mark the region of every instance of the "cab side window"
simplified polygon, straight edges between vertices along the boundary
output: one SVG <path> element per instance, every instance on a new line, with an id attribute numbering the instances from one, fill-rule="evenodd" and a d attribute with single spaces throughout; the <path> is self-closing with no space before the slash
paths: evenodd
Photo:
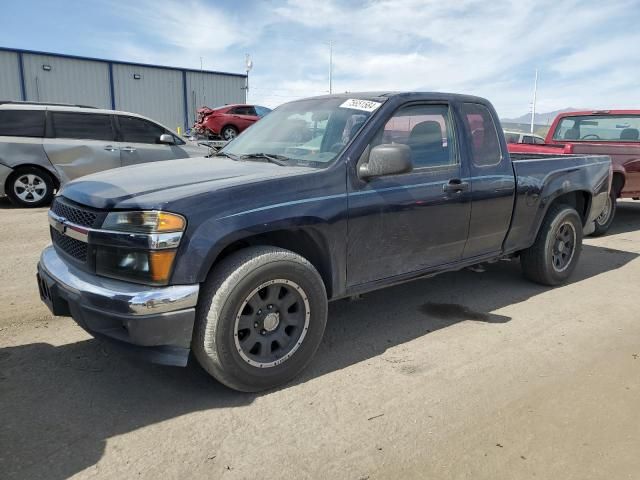
<path id="1" fill-rule="evenodd" d="M 0 136 L 31 137 L 43 137 L 45 132 L 45 110 L 0 110 Z"/>
<path id="2" fill-rule="evenodd" d="M 123 142 L 153 144 L 160 143 L 159 140 L 161 135 L 168 132 L 161 126 L 140 118 L 134 117 L 118 116 Z"/>
<path id="3" fill-rule="evenodd" d="M 456 164 L 455 150 L 453 146 L 451 124 L 448 105 L 440 105 L 424 104 L 402 107 L 388 120 L 383 129 L 377 136 L 372 146 L 380 144 L 404 144 L 410 146 L 412 161 L 415 168 L 444 166 Z"/>
<path id="4" fill-rule="evenodd" d="M 240 106 L 242 107 L 237 107 L 233 109 L 228 113 L 239 115 L 246 115 L 255 116 L 257 115 L 255 110 L 254 107 L 250 106 Z"/>
<path id="5" fill-rule="evenodd" d="M 472 152 L 472 157 L 474 165 L 479 167 L 496 165 L 501 162 L 502 156 L 497 129 L 490 111 L 484 105 L 472 103 L 463 103 L 462 108 L 463 118 L 465 126 L 468 135 L 471 139 Z"/>
<path id="6" fill-rule="evenodd" d="M 112 125 L 111 116 L 106 114 L 75 113 L 69 112 L 60 112 L 52 111 L 51 116 L 55 138 L 113 141 L 115 137 Z"/>

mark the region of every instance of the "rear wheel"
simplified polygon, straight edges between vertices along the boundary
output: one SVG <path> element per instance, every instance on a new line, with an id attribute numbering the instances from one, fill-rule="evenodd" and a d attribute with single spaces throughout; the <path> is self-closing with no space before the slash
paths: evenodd
<path id="1" fill-rule="evenodd" d="M 221 132 L 221 137 L 225 140 L 229 141 L 234 139 L 239 134 L 238 129 L 233 126 L 229 125 L 223 128 Z"/>
<path id="2" fill-rule="evenodd" d="M 534 244 L 529 248 L 523 251 L 520 256 L 523 272 L 526 278 L 544 285 L 554 286 L 565 282 L 573 272 L 577 264 L 582 249 L 583 229 L 581 218 L 573 207 L 566 205 L 552 205 L 549 210 L 540 228 Z"/>
<path id="3" fill-rule="evenodd" d="M 5 191 L 11 202 L 17 206 L 22 207 L 33 208 L 48 205 L 52 200 L 54 193 L 54 183 L 50 174 L 40 168 L 34 167 L 21 167 L 16 170 L 7 180 Z"/>
<path id="4" fill-rule="evenodd" d="M 274 247 L 251 247 L 235 253 L 223 260 L 211 273 L 201 292 L 197 312 L 194 338 L 192 344 L 195 356 L 204 369 L 223 384 L 240 391 L 258 391 L 278 386 L 292 379 L 305 368 L 315 353 L 323 336 L 327 314 L 327 299 L 323 282 L 315 268 L 304 258 L 292 252 Z"/>
<path id="5" fill-rule="evenodd" d="M 614 219 L 616 210 L 617 202 L 617 196 L 616 192 L 612 190 L 607 200 L 605 208 L 595 220 L 595 229 L 591 236 L 601 236 L 605 234 L 609 229 Z"/>

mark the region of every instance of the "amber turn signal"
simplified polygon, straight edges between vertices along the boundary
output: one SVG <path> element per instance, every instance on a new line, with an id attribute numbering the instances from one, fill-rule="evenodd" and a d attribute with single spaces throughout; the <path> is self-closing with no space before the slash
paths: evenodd
<path id="1" fill-rule="evenodd" d="M 162 250 L 158 251 L 153 251 L 149 252 L 149 264 L 151 280 L 155 283 L 163 284 L 168 282 L 176 252 L 175 250 Z"/>

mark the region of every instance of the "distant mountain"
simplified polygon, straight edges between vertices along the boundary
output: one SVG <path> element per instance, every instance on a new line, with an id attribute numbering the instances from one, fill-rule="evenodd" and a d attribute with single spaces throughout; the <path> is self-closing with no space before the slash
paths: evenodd
<path id="1" fill-rule="evenodd" d="M 560 113 L 571 111 L 575 111 L 586 110 L 583 108 L 579 108 L 569 107 L 564 109 L 556 110 L 551 112 L 541 113 L 536 113 L 534 120 L 534 124 L 539 125 L 550 125 L 554 118 Z M 529 113 L 516 118 L 505 119 L 501 119 L 502 122 L 509 123 L 530 123 L 531 118 L 531 114 Z"/>

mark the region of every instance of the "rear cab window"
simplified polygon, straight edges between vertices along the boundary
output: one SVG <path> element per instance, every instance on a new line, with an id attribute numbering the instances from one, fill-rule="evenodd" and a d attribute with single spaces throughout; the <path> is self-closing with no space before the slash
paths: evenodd
<path id="1" fill-rule="evenodd" d="M 45 131 L 45 110 L 0 110 L 0 136 L 26 137 L 37 138 L 43 138 Z"/>
<path id="2" fill-rule="evenodd" d="M 471 140 L 471 151 L 473 164 L 477 167 L 494 166 L 499 164 L 502 160 L 502 155 L 498 133 L 493 117 L 487 107 L 481 104 L 471 103 L 462 103 L 463 121 L 468 135 Z"/>
<path id="3" fill-rule="evenodd" d="M 101 141 L 113 141 L 115 138 L 112 122 L 111 115 L 105 114 L 100 114 L 52 111 L 50 111 L 54 136 L 55 138 L 74 139 L 96 140 Z"/>
<path id="4" fill-rule="evenodd" d="M 562 118 L 555 129 L 553 140 L 580 141 L 627 142 L 640 142 L 640 115 L 586 115 L 582 116 L 574 116 Z"/>

